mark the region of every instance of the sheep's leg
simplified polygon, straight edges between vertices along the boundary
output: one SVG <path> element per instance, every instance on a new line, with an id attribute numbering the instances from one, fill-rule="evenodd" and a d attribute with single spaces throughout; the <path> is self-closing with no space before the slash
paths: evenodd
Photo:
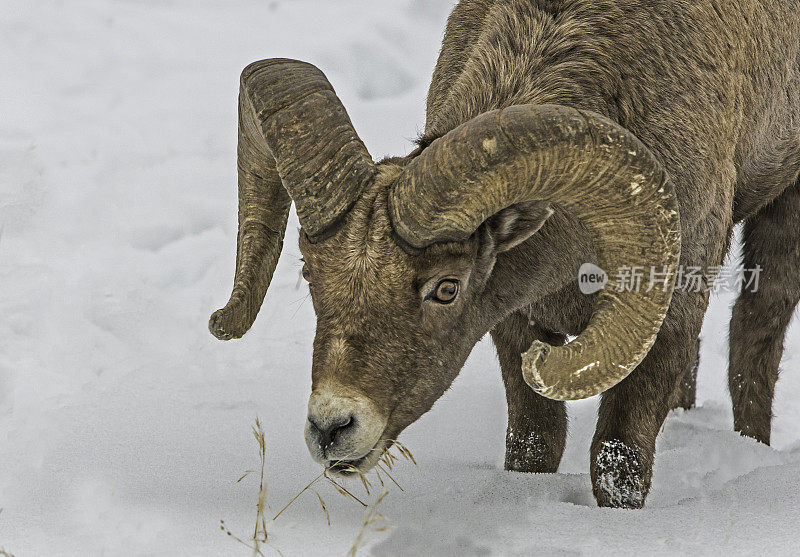
<path id="1" fill-rule="evenodd" d="M 783 348 L 784 335 L 800 295 L 800 181 L 745 222 L 744 231 L 744 265 L 746 278 L 758 279 L 758 286 L 743 284 L 743 289 L 734 307 L 730 328 L 730 350 L 729 389 L 732 398 L 735 430 L 766 444 L 770 443 L 773 395 Z M 760 273 L 746 272 L 760 267 Z"/>
<path id="2" fill-rule="evenodd" d="M 557 472 L 566 442 L 567 422 L 566 408 L 564 402 L 551 400 L 538 395 L 525 383 L 521 371 L 521 355 L 535 339 L 557 345 L 563 344 L 566 339 L 563 335 L 548 333 L 535 325 L 531 325 L 526 317 L 519 313 L 514 313 L 494 328 L 491 334 L 497 350 L 505 386 L 508 410 L 505 469 L 523 472 Z"/>
<path id="3" fill-rule="evenodd" d="M 671 407 L 674 393 L 692 365 L 696 355 L 697 340 L 708 299 L 708 293 L 676 290 L 669 310 L 654 345 L 639 366 L 624 380 L 603 395 L 599 411 L 597 428 L 591 448 L 590 470 L 594 494 L 599 506 L 631 508 L 642 508 L 650 487 L 654 458 L 656 437 Z"/>
<path id="4" fill-rule="evenodd" d="M 669 408 L 674 409 L 682 408 L 688 410 L 694 407 L 696 402 L 696 386 L 699 363 L 700 339 L 697 339 L 696 344 L 695 354 L 692 362 L 673 393 L 673 398 Z"/>

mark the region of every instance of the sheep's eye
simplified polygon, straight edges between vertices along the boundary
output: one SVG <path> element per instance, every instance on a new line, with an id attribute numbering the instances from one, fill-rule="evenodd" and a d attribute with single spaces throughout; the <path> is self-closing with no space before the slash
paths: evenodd
<path id="1" fill-rule="evenodd" d="M 301 272 L 302 278 L 309 282 L 310 282 L 311 273 L 306 265 L 304 265 Z"/>
<path id="2" fill-rule="evenodd" d="M 445 279 L 440 282 L 433 293 L 432 298 L 436 301 L 443 304 L 451 303 L 457 296 L 459 289 L 459 281 L 452 279 Z"/>

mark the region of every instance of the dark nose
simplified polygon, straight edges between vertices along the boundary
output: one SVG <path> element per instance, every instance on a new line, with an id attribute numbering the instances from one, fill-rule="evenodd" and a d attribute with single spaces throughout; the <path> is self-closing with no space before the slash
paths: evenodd
<path id="1" fill-rule="evenodd" d="M 340 417 L 321 423 L 311 417 L 308 418 L 314 436 L 323 452 L 335 444 L 337 435 L 342 433 L 353 425 L 353 419 L 351 415 L 344 417 Z"/>

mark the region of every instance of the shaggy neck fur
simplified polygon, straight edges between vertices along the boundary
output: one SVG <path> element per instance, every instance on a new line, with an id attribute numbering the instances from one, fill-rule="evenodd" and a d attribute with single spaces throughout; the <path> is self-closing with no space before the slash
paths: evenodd
<path id="1" fill-rule="evenodd" d="M 620 111 L 614 100 L 623 89 L 623 76 L 616 69 L 613 44 L 619 37 L 608 31 L 612 22 L 623 16 L 621 8 L 605 2 L 557 1 L 496 2 L 491 0 L 459 4 L 451 17 L 451 21 L 473 16 L 477 9 L 485 14 L 470 43 L 460 50 L 461 59 L 439 61 L 428 101 L 428 121 L 421 143 L 425 145 L 461 123 L 490 110 L 520 104 L 560 104 L 588 109 L 616 119 Z"/>

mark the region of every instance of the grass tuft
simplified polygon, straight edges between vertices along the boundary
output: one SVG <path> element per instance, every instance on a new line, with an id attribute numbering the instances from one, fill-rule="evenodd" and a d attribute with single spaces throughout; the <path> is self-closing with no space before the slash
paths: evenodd
<path id="1" fill-rule="evenodd" d="M 232 532 L 225 524 L 224 520 L 220 520 L 220 528 L 227 536 L 252 550 L 254 557 L 258 556 L 265 557 L 261 546 L 265 545 L 282 556 L 281 552 L 271 544 L 269 539 L 265 514 L 265 508 L 268 508 L 267 499 L 267 483 L 264 478 L 264 474 L 266 459 L 266 448 L 265 435 L 259 419 L 256 418 L 252 431 L 259 447 L 260 463 L 260 471 L 259 488 L 256 506 L 256 516 L 254 529 L 251 541 L 246 541 Z M 237 480 L 237 484 L 255 471 L 249 469 Z"/>
<path id="2" fill-rule="evenodd" d="M 388 519 L 377 511 L 377 507 L 382 503 L 389 493 L 383 478 L 385 477 L 400 490 L 404 491 L 389 471 L 401 458 L 416 465 L 416 461 L 409 449 L 397 441 L 391 440 L 392 445 L 377 460 L 368 455 L 367 460 L 374 466 L 368 473 L 349 464 L 347 457 L 332 463 L 326 467 L 290 500 L 269 522 L 274 522 L 305 492 L 311 490 L 316 494 L 320 507 L 329 527 L 331 526 L 331 517 L 327 504 L 315 486 L 321 481 L 329 484 L 342 496 L 364 507 L 363 522 L 347 556 L 352 557 L 365 545 L 371 532 L 384 532 L 391 528 Z M 264 478 L 266 455 L 265 433 L 257 417 L 252 432 L 258 444 L 261 463 L 259 474 L 259 489 L 256 507 L 255 526 L 251 540 L 245 540 L 231 532 L 224 521 L 220 520 L 220 528 L 227 536 L 252 550 L 254 556 L 264 556 L 261 546 L 266 546 L 281 555 L 280 551 L 272 545 L 267 532 L 267 522 L 265 511 L 269 507 L 267 501 L 267 483 Z M 358 476 L 369 498 L 373 485 L 368 476 L 374 473 L 381 487 L 381 492 L 371 504 L 366 503 L 334 478 L 331 474 L 333 470 L 351 473 Z M 237 481 L 237 483 L 257 471 L 248 470 Z M 397 450 L 399 457 L 391 452 L 393 448 Z"/>

